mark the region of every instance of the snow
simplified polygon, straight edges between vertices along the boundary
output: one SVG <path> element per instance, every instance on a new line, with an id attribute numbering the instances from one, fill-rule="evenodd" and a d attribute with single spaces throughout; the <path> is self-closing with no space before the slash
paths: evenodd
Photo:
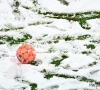
<path id="1" fill-rule="evenodd" d="M 61 3 L 56 0 L 45 0 L 47 1 L 43 0 L 41 0 L 43 1 L 39 0 L 39 4 L 45 9 L 43 10 L 49 11 L 58 12 L 62 12 L 63 13 L 67 12 L 70 13 L 68 12 L 73 13 L 78 12 L 93 11 L 100 11 L 100 6 L 99 5 L 100 1 L 98 0 L 93 1 L 95 0 L 69 0 L 69 4 L 70 3 L 68 6 L 64 5 L 61 4 Z M 56 9 L 55 7 L 56 5 Z"/>
<path id="2" fill-rule="evenodd" d="M 46 0 L 46 3 L 45 0 L 41 0 L 43 1 L 39 0 L 39 4 L 45 9 L 48 11 L 52 11 L 57 12 L 55 11 L 59 12 L 57 11 L 61 12 L 65 11 L 67 7 L 63 5 L 61 5 L 59 1 L 55 0 Z M 57 7 L 55 9 L 55 4 Z M 52 2 L 52 3 L 51 4 L 51 2 Z"/>
<path id="3" fill-rule="evenodd" d="M 67 9 L 67 12 L 78 12 L 91 11 L 91 10 L 94 11 L 100 11 L 100 8 L 99 10 L 100 6 L 99 5 L 100 1 L 98 0 L 93 1 L 95 0 L 87 0 L 89 1 L 85 0 L 80 0 L 76 2 L 76 1 L 71 2 Z"/>
<path id="4" fill-rule="evenodd" d="M 69 5 L 64 5 L 60 3 L 60 0 L 38 0 L 38 4 L 36 7 L 33 3 L 32 0 L 19 0 L 20 5 L 19 5 L 18 9 L 18 13 L 14 12 L 15 8 L 13 4 L 17 0 L 0 0 L 0 42 L 4 41 L 6 43 L 4 44 L 0 44 L 0 90 L 31 90 L 31 88 L 30 84 L 37 84 L 37 89 L 35 90 L 72 90 L 76 89 L 78 90 L 89 89 L 93 90 L 97 88 L 98 89 L 100 89 L 100 87 L 92 86 L 91 81 L 88 81 L 93 80 L 93 82 L 99 82 L 100 84 L 100 19 L 93 19 L 87 20 L 87 22 L 91 28 L 92 29 L 88 30 L 83 29 L 77 21 L 69 21 L 65 19 L 54 19 L 46 17 L 43 15 L 39 15 L 35 10 L 39 9 L 42 11 L 46 12 L 71 13 L 90 11 L 100 11 L 100 0 L 65 0 L 69 2 Z M 16 56 L 16 49 L 24 43 L 28 43 L 32 45 L 36 50 L 37 53 L 35 61 L 37 62 L 36 65 L 28 64 L 24 64 L 20 63 Z M 9 44 L 5 38 L 12 37 L 16 40 L 19 38 L 23 38 L 23 34 L 28 34 L 32 36 L 32 38 L 30 38 L 23 42 L 16 43 L 12 45 Z M 80 36 L 84 36 L 82 35 L 89 35 L 91 36 L 83 40 L 79 39 L 76 39 Z M 61 60 L 60 65 L 56 66 L 51 63 L 57 60 Z M 95 47 L 94 49 L 88 48 L 87 49 L 87 45 L 91 45 L 92 43 Z M 68 35 L 69 39 L 70 37 L 74 37 L 74 40 L 65 40 L 65 39 Z M 48 79 L 44 76 L 51 74 L 52 77 Z M 84 81 L 80 80 L 84 77 L 88 79 L 90 79 L 87 81 L 83 80 Z M 99 41 L 95 43 L 91 42 L 89 42 L 93 40 Z M 69 57 L 63 58 L 62 59 L 63 56 L 64 55 Z M 88 53 L 86 54 L 82 54 L 82 52 Z M 91 52 L 88 54 L 89 50 Z M 28 9 L 25 8 L 30 8 Z M 46 23 L 51 23 L 49 24 Z"/>

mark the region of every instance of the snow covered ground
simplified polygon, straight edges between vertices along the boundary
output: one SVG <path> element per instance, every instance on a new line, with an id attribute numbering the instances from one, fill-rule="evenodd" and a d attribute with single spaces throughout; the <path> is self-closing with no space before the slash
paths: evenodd
<path id="1" fill-rule="evenodd" d="M 12 0 L 0 0 L 0 90 L 90 90 L 88 89 L 93 90 L 100 89 L 100 18 L 100 4 L 99 6 L 100 0 L 18 0 L 20 1 Z M 37 54 L 35 61 L 31 64 L 21 64 L 18 60 L 16 56 L 16 51 L 19 46 L 24 43 L 28 43 L 32 45 L 36 50 Z M 57 13 L 58 16 L 61 12 L 62 14 L 69 13 L 73 14 L 72 19 L 72 20 L 66 20 L 63 15 L 62 18 L 60 18 L 53 17 L 54 13 Z M 89 25 L 90 29 L 87 30 L 80 25 L 80 21 L 81 22 Z M 77 15 L 74 13 L 79 13 L 79 11 L 82 15 L 83 16 L 79 16 L 78 19 L 73 20 L 74 16 Z M 52 15 L 39 14 L 39 12 L 43 13 L 48 12 L 52 12 L 53 14 Z M 89 14 L 83 15 L 84 12 L 88 12 Z M 69 4 L 64 4 L 64 1 Z M 82 20 L 81 19 L 81 17 L 88 17 L 86 18 L 82 18 Z M 91 15 L 92 13 L 94 16 L 93 18 Z M 50 18 L 51 15 L 53 18 Z M 85 20 L 87 21 L 83 22 Z"/>

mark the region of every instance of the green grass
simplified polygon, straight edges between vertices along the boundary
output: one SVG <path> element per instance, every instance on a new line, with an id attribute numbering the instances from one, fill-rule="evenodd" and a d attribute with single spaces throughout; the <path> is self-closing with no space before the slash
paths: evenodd
<path id="1" fill-rule="evenodd" d="M 2 39 L 0 42 L 0 46 L 2 44 L 6 44 L 5 43 Z"/>
<path id="2" fill-rule="evenodd" d="M 52 44 L 52 41 L 47 41 L 48 44 Z M 49 51 L 52 51 L 52 48 L 50 48 L 51 50 Z"/>
<path id="3" fill-rule="evenodd" d="M 35 83 L 31 83 L 30 86 L 31 86 L 31 90 L 37 90 L 36 87 L 37 89 L 37 84 Z"/>
<path id="4" fill-rule="evenodd" d="M 56 52 L 55 48 L 54 47 L 50 47 L 52 48 L 49 48 L 48 53 Z M 53 42 L 49 42 L 49 44 L 51 43 Z"/>
<path id="5" fill-rule="evenodd" d="M 38 9 L 38 14 L 41 14 L 47 17 L 52 18 L 61 19 L 65 19 L 71 21 L 78 21 L 81 27 L 88 30 L 91 28 L 86 21 L 91 19 L 100 18 L 100 12 L 95 12 L 97 11 L 92 12 L 94 11 L 89 12 L 85 12 L 81 13 L 82 12 L 78 13 L 58 13 L 50 12 L 46 12 L 44 13 L 39 10 Z"/>
<path id="6" fill-rule="evenodd" d="M 19 44 L 26 41 L 27 40 L 32 38 L 32 36 L 31 35 L 26 33 L 27 34 L 24 34 L 22 38 L 13 39 L 15 38 L 10 36 L 4 35 L 5 36 L 0 36 L 0 39 L 4 41 L 1 41 L 1 44 L 5 44 L 3 43 L 7 42 L 11 45 L 15 44 Z"/>
<path id="7" fill-rule="evenodd" d="M 55 44 L 59 42 L 59 40 L 55 40 L 53 41 Z"/>
<path id="8" fill-rule="evenodd" d="M 85 19 L 80 20 L 78 21 L 81 27 L 87 30 L 91 29 L 91 28 L 87 23 Z"/>
<path id="9" fill-rule="evenodd" d="M 88 30 L 92 29 L 91 28 L 87 22 L 87 20 L 95 19 L 100 18 L 100 12 L 94 12 L 90 11 L 92 12 L 74 13 L 62 13 L 46 12 L 42 13 L 41 10 L 37 10 L 38 14 L 43 15 L 46 17 L 57 19 L 64 19 L 70 21 L 77 21 L 83 29 Z M 92 79 L 82 76 L 74 76 L 68 75 L 58 74 L 46 73 L 47 72 L 46 69 L 44 69 L 40 72 L 45 73 L 45 75 L 44 78 L 49 79 L 50 79 L 54 76 L 67 79 L 76 79 L 83 82 L 96 82 L 94 83 L 100 85 L 100 82 L 98 82 Z M 25 42 L 27 40 L 32 39 L 32 36 L 30 34 L 24 33 L 23 32 L 23 36 L 22 38 L 18 37 L 17 39 L 13 39 L 15 38 L 10 36 L 5 35 L 7 36 L 2 36 L 1 34 L 0 38 L 0 44 L 5 44 L 7 41 L 10 45 L 19 44 Z M 72 36 L 67 35 L 63 37 L 61 36 L 55 37 L 51 40 L 47 41 L 48 45 L 49 44 L 55 43 L 55 44 L 59 43 L 59 40 L 65 40 L 65 42 L 74 40 L 78 39 L 76 40 L 85 40 L 92 37 L 91 36 L 90 34 L 86 34 L 84 35 L 80 35 L 76 37 L 78 38 L 76 38 Z M 94 43 L 92 44 L 85 45 L 88 50 L 87 51 L 83 51 L 80 53 L 88 55 L 92 53 L 91 50 L 95 49 L 96 48 L 95 43 L 100 43 L 100 40 L 91 40 L 90 42 Z M 67 59 L 68 57 L 67 55 L 63 54 L 60 59 L 57 58 L 52 60 L 50 64 L 52 64 L 56 66 L 54 67 L 58 67 L 64 59 Z M 49 21 L 45 22 L 38 21 L 35 23 L 30 23 L 29 26 L 34 25 L 46 24 L 50 24 L 53 23 Z M 5 29 L 1 29 L 0 31 L 10 31 L 12 29 L 17 29 L 15 30 L 22 29 L 25 27 L 20 27 L 16 28 L 6 27 Z M 29 83 L 29 85 L 31 88 L 31 90 L 37 90 L 37 86 L 39 86 L 35 83 Z M 48 53 L 56 52 L 55 48 L 51 47 L 48 51 Z M 67 5 L 68 5 L 67 1 L 63 0 L 59 0 L 62 4 Z M 97 63 L 95 60 L 94 62 L 89 64 L 88 66 L 91 67 L 97 64 Z M 38 1 L 37 0 L 33 0 L 33 2 L 35 6 L 38 5 Z M 37 42 L 40 41 L 42 41 L 42 38 L 36 38 Z M 31 65 L 33 65 L 37 66 L 37 62 L 32 62 Z M 31 9 L 28 7 L 26 7 L 22 6 L 26 9 Z M 44 35 L 42 36 L 44 37 L 49 36 L 46 34 Z M 76 72 L 79 70 L 73 70 L 72 71 Z M 23 86 L 23 90 L 25 89 Z M 16 10 L 15 12 L 17 12 Z"/>
<path id="10" fill-rule="evenodd" d="M 54 37 L 52 41 L 47 41 L 49 44 L 56 43 L 54 44 L 59 43 L 59 40 L 63 40 L 68 41 L 74 40 L 74 37 L 67 35 L 63 37 L 60 36 L 56 37 Z"/>
<path id="11" fill-rule="evenodd" d="M 30 26 L 35 25 L 46 24 L 51 24 L 53 22 L 51 21 L 38 21 L 33 23 L 27 24 Z"/>
<path id="12" fill-rule="evenodd" d="M 87 45 L 86 44 L 87 49 L 95 49 L 95 45 L 91 44 Z"/>
<path id="13" fill-rule="evenodd" d="M 83 51 L 80 53 L 88 55 L 91 54 L 91 51 Z"/>
<path id="14" fill-rule="evenodd" d="M 100 40 L 92 40 L 89 42 L 96 43 L 98 43 L 96 44 L 100 43 Z"/>
<path id="15" fill-rule="evenodd" d="M 76 77 L 67 75 L 59 74 L 53 74 L 47 73 L 49 74 L 46 74 L 44 78 L 49 79 L 53 77 L 54 76 L 66 78 L 74 78 Z"/>
<path id="16" fill-rule="evenodd" d="M 92 66 L 91 67 L 97 64 L 97 62 L 95 60 L 94 62 L 89 64 L 88 66 Z"/>
<path id="17" fill-rule="evenodd" d="M 74 37 L 68 36 L 67 36 L 63 39 L 66 41 L 74 40 Z"/>
<path id="18" fill-rule="evenodd" d="M 94 80 L 93 79 L 89 79 L 83 76 L 80 80 L 80 81 L 89 82 L 94 82 Z"/>
<path id="19" fill-rule="evenodd" d="M 54 60 L 50 63 L 53 64 L 56 66 L 59 66 L 61 62 L 62 61 L 67 58 L 69 57 L 66 55 L 62 55 L 60 60 Z"/>
<path id="20" fill-rule="evenodd" d="M 61 4 L 68 6 L 70 4 L 65 0 L 57 0 L 60 1 Z"/>
<path id="21" fill-rule="evenodd" d="M 59 66 L 62 60 L 63 59 L 60 60 L 52 61 L 51 64 L 55 64 L 55 66 Z"/>
<path id="22" fill-rule="evenodd" d="M 37 86 L 39 86 L 35 83 L 32 83 L 26 80 L 25 80 L 18 76 L 16 76 L 15 79 L 18 83 L 19 82 L 27 84 L 31 87 L 31 90 L 37 90 Z M 26 87 L 22 87 L 21 90 L 26 90 Z"/>
<path id="23" fill-rule="evenodd" d="M 72 71 L 77 72 L 79 70 L 74 70 Z"/>
<path id="24" fill-rule="evenodd" d="M 85 35 L 81 35 L 76 38 L 79 40 L 84 40 L 91 37 L 91 35 L 87 34 Z"/>
<path id="25" fill-rule="evenodd" d="M 98 82 L 92 79 L 90 79 L 86 77 L 82 76 L 83 77 L 79 76 L 73 76 L 61 74 L 53 74 L 47 73 L 49 74 L 46 74 L 44 78 L 49 79 L 53 77 L 54 76 L 63 78 L 68 79 L 66 78 L 71 78 L 76 79 L 83 82 L 93 82 L 97 85 L 100 85 L 100 84 L 99 80 Z"/>
<path id="26" fill-rule="evenodd" d="M 48 73 L 50 74 L 46 74 L 44 78 L 49 79 L 53 77 L 55 75 L 53 74 L 52 74 Z"/>

